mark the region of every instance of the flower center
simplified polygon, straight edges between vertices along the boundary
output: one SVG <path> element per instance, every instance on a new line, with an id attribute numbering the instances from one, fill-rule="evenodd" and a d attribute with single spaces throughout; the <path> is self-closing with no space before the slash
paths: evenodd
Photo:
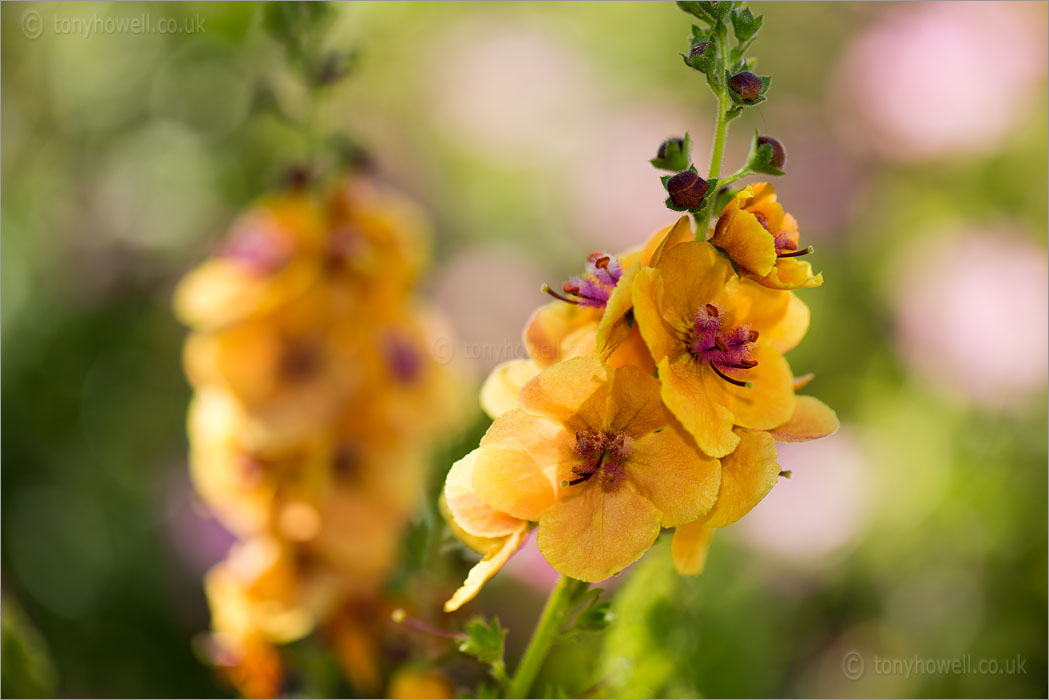
<path id="1" fill-rule="evenodd" d="M 768 233 L 773 237 L 775 250 L 778 258 L 784 258 L 799 257 L 813 252 L 812 246 L 799 250 L 796 242 L 788 235 L 786 231 L 772 232 L 770 228 L 767 216 L 763 212 L 757 211 L 751 213 Z"/>
<path id="2" fill-rule="evenodd" d="M 383 350 L 387 364 L 394 378 L 402 384 L 409 384 L 414 382 L 422 375 L 423 365 L 423 358 L 410 339 L 404 337 L 394 332 L 390 332 L 383 338 Z"/>
<path id="3" fill-rule="evenodd" d="M 748 382 L 728 376 L 724 370 L 746 370 L 755 367 L 758 362 L 749 358 L 759 334 L 745 325 L 732 327 L 728 327 L 726 320 L 716 305 L 709 303 L 699 307 L 695 314 L 692 334 L 688 340 L 688 349 L 691 355 L 702 363 L 708 364 L 719 377 L 729 383 L 738 386 L 749 386 Z"/>
<path id="4" fill-rule="evenodd" d="M 238 222 L 221 250 L 220 255 L 262 275 L 276 273 L 289 263 L 295 254 L 296 245 L 294 239 L 274 222 L 260 214 Z"/>
<path id="5" fill-rule="evenodd" d="M 622 266 L 616 257 L 594 251 L 588 258 L 584 275 L 572 277 L 562 285 L 563 296 L 544 286 L 544 291 L 558 299 L 572 304 L 600 309 L 604 309 L 611 294 L 622 276 Z"/>
<path id="6" fill-rule="evenodd" d="M 574 451 L 582 457 L 584 461 L 571 469 L 577 478 L 562 483 L 562 486 L 570 486 L 585 482 L 598 474 L 601 485 L 608 489 L 622 478 L 624 466 L 633 449 L 633 440 L 623 430 L 617 433 L 582 430 L 577 433 Z"/>

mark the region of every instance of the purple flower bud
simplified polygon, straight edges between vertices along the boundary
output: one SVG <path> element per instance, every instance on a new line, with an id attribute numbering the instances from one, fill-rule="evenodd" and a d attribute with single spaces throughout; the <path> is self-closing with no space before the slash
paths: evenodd
<path id="1" fill-rule="evenodd" d="M 692 170 L 686 170 L 676 174 L 667 181 L 667 188 L 672 202 L 675 206 L 685 208 L 694 208 L 700 205 L 709 187 L 709 183 Z"/>
<path id="2" fill-rule="evenodd" d="M 773 137 L 765 136 L 760 136 L 757 142 L 759 147 L 766 144 L 770 146 L 772 150 L 772 155 L 770 163 L 773 167 L 780 169 L 784 167 L 786 159 L 786 153 L 782 143 Z"/>
<path id="3" fill-rule="evenodd" d="M 743 71 L 731 77 L 728 82 L 730 88 L 739 98 L 744 103 L 753 103 L 760 97 L 763 84 L 761 79 L 756 75 L 748 71 Z"/>
<path id="4" fill-rule="evenodd" d="M 679 151 L 684 148 L 684 140 L 681 138 L 672 138 L 664 141 L 659 147 L 657 153 L 657 157 L 661 159 L 665 159 L 668 146 L 672 143 L 677 145 Z"/>

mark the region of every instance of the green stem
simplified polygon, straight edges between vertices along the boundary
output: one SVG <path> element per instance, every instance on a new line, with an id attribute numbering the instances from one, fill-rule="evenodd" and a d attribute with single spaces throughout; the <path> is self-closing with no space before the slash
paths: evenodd
<path id="1" fill-rule="evenodd" d="M 533 683 L 544 662 L 567 612 L 567 606 L 577 585 L 588 585 L 565 576 L 561 576 L 549 597 L 523 656 L 510 683 L 508 698 L 523 698 L 527 697 Z"/>
<path id="2" fill-rule="evenodd" d="M 723 157 L 728 125 L 728 113 L 732 105 L 724 75 L 721 74 L 721 87 L 718 93 L 718 114 L 709 172 L 707 180 L 710 181 L 718 178 Z M 696 240 L 705 241 L 716 192 L 711 192 L 707 203 L 701 216 L 696 217 L 697 228 L 696 233 Z M 725 36 L 719 42 L 722 56 L 718 70 L 724 71 L 723 66 L 727 66 L 727 58 L 725 54 Z"/>

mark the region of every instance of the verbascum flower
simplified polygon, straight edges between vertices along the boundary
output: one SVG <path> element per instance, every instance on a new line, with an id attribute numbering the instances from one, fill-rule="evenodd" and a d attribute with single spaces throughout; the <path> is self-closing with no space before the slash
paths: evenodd
<path id="1" fill-rule="evenodd" d="M 660 401 L 658 380 L 633 366 L 612 369 L 595 358 L 576 358 L 557 364 L 531 380 L 520 392 L 520 407 L 497 417 L 481 442 L 480 447 L 457 464 L 446 485 L 446 498 L 455 523 L 471 534 L 496 538 L 512 536 L 527 522 L 537 522 L 539 549 L 555 569 L 578 580 L 595 581 L 610 577 L 640 557 L 654 542 L 661 529 L 691 522 L 706 514 L 715 503 L 720 477 L 720 462 L 701 453 L 693 440 Z"/>
<path id="2" fill-rule="evenodd" d="M 783 210 L 777 199 L 774 187 L 767 183 L 757 183 L 739 191 L 726 206 L 718 220 L 710 242 L 726 254 L 737 267 L 742 275 L 766 287 L 785 290 L 816 287 L 823 284 L 822 274 L 813 275 L 811 265 L 797 257 L 807 254 L 811 249 L 801 249 L 798 224 L 795 218 Z"/>
<path id="3" fill-rule="evenodd" d="M 741 441 L 733 426 L 754 430 L 770 430 L 788 421 L 795 411 L 793 376 L 783 354 L 795 346 L 808 328 L 808 308 L 792 294 L 773 291 L 735 275 L 727 259 L 707 242 L 688 242 L 670 249 L 655 267 L 640 270 L 633 292 L 635 322 L 656 362 L 663 400 L 705 453 L 719 458 L 732 452 Z"/>
<path id="4" fill-rule="evenodd" d="M 193 328 L 184 351 L 185 371 L 196 393 L 189 411 L 190 463 L 194 486 L 221 523 L 242 540 L 206 577 L 217 663 L 242 694 L 278 694 L 282 677 L 278 647 L 323 628 L 356 688 L 369 695 L 382 692 L 380 624 L 369 611 L 382 606 L 384 584 L 399 562 L 401 537 L 420 501 L 429 459 L 429 442 L 454 430 L 466 408 L 454 372 L 433 350 L 452 341 L 440 314 L 414 300 L 414 290 L 425 264 L 426 227 L 413 205 L 359 177 L 341 182 L 324 195 L 297 193 L 262 201 L 234 225 L 228 241 L 215 256 L 190 273 L 175 292 L 176 313 Z"/>
<path id="5" fill-rule="evenodd" d="M 213 256 L 185 276 L 176 290 L 174 300 L 175 314 L 188 326 L 202 330 L 213 330 L 272 312 L 311 287 L 321 270 L 315 262 L 324 247 L 325 227 L 322 213 L 309 197 L 298 193 L 262 200 L 234 223 L 226 240 Z"/>
<path id="6" fill-rule="evenodd" d="M 653 234 L 643 246 L 617 255 L 591 254 L 587 261 L 585 274 L 565 282 L 560 293 L 549 291 L 557 300 L 538 309 L 527 323 L 523 340 L 530 358 L 505 362 L 494 368 L 482 386 L 481 406 L 493 418 L 516 405 L 519 388 L 542 370 L 562 360 L 578 357 L 598 357 L 612 367 L 634 365 L 653 372 L 655 364 L 632 320 L 632 288 L 638 272 L 644 267 L 658 261 L 669 248 L 693 238 L 688 217 L 681 217 L 676 223 Z"/>
<path id="7" fill-rule="evenodd" d="M 813 396 L 797 396 L 794 414 L 789 421 L 769 432 L 734 429 L 740 441 L 734 451 L 721 459 L 722 478 L 715 506 L 702 518 L 675 528 L 671 550 L 676 569 L 683 575 L 695 575 L 702 572 L 714 530 L 734 523 L 753 509 L 775 486 L 781 474 L 774 442 L 804 442 L 828 436 L 837 431 L 839 424 L 835 412 Z"/>

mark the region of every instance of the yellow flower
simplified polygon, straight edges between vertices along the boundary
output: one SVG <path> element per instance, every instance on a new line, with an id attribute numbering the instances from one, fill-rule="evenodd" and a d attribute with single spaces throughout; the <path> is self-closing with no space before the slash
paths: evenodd
<path id="1" fill-rule="evenodd" d="M 783 290 L 817 287 L 823 283 L 822 274 L 813 275 L 811 265 L 797 258 L 812 249 L 799 249 L 800 238 L 796 219 L 783 211 L 772 185 L 767 183 L 755 183 L 738 192 L 725 208 L 718 220 L 710 242 L 723 251 L 735 263 L 741 274 L 766 287 Z"/>
<path id="2" fill-rule="evenodd" d="M 333 420 L 349 393 L 361 386 L 365 377 L 362 360 L 370 345 L 366 327 L 338 308 L 323 286 L 316 287 L 266 317 L 252 319 L 218 331 L 191 333 L 184 348 L 185 371 L 194 388 L 224 388 L 237 397 L 245 406 L 260 441 L 265 439 L 275 443 L 297 441 L 317 427 Z"/>
<path id="3" fill-rule="evenodd" d="M 692 232 L 688 217 L 681 217 L 676 223 L 657 232 L 640 248 L 617 255 L 594 253 L 588 258 L 585 274 L 571 279 L 563 285 L 561 294 L 547 290 L 559 300 L 537 310 L 526 327 L 524 341 L 530 357 L 543 370 L 561 360 L 577 357 L 598 356 L 613 368 L 631 364 L 650 371 L 654 367 L 646 347 L 630 320 L 634 279 L 642 267 L 657 263 L 664 253 L 676 244 L 692 239 Z"/>
<path id="4" fill-rule="evenodd" d="M 225 244 L 217 253 L 185 276 L 176 289 L 174 300 L 176 315 L 188 326 L 202 330 L 213 330 L 270 313 L 309 289 L 317 279 L 320 269 L 315 261 L 321 250 L 326 232 L 322 215 L 309 198 L 301 195 L 290 195 L 261 202 L 236 221 Z"/>
<path id="5" fill-rule="evenodd" d="M 453 686 L 449 678 L 437 669 L 415 668 L 401 668 L 394 674 L 387 692 L 387 697 L 397 699 L 430 698 L 452 698 L 457 697 Z"/>
<path id="6" fill-rule="evenodd" d="M 576 358 L 553 366 L 527 383 L 520 393 L 520 407 L 497 417 L 476 450 L 459 465 L 471 472 L 469 486 L 487 509 L 479 519 L 456 518 L 466 528 L 502 537 L 520 522 L 539 521 L 539 549 L 554 568 L 571 577 L 591 582 L 607 578 L 639 558 L 653 543 L 661 529 L 696 520 L 712 508 L 721 476 L 718 461 L 705 456 L 659 400 L 659 381 L 634 366 L 611 369 L 594 358 Z"/>
<path id="7" fill-rule="evenodd" d="M 776 484 L 781 474 L 773 442 L 802 442 L 822 438 L 834 433 L 839 427 L 834 411 L 814 397 L 798 396 L 794 414 L 789 421 L 769 432 L 754 431 L 738 428 L 734 431 L 740 439 L 735 451 L 721 459 L 722 477 L 717 500 L 713 508 L 702 518 L 675 528 L 671 549 L 676 568 L 680 574 L 693 575 L 701 573 L 714 529 L 724 527 L 740 519 L 760 502 Z"/>
<path id="8" fill-rule="evenodd" d="M 666 253 L 655 268 L 642 268 L 634 285 L 634 318 L 657 365 L 662 399 L 706 454 L 719 458 L 732 452 L 740 441 L 732 426 L 767 431 L 786 422 L 795 412 L 793 377 L 783 354 L 799 342 L 808 326 L 808 310 L 794 294 L 772 291 L 735 276 L 727 260 L 707 242 L 681 243 Z"/>

